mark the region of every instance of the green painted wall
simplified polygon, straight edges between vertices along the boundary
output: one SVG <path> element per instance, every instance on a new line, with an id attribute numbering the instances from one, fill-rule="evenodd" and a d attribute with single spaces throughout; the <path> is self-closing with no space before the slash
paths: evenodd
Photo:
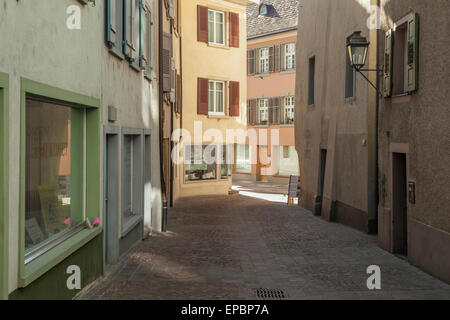
<path id="1" fill-rule="evenodd" d="M 9 295 L 9 299 L 14 300 L 61 300 L 72 299 L 81 290 L 69 290 L 66 285 L 67 279 L 70 275 L 66 273 L 68 266 L 73 265 L 79 266 L 81 270 L 81 286 L 82 288 L 94 281 L 103 274 L 103 249 L 102 242 L 103 234 L 101 233 L 91 241 L 49 271 L 44 275 L 30 284 L 26 288 L 18 289 Z"/>

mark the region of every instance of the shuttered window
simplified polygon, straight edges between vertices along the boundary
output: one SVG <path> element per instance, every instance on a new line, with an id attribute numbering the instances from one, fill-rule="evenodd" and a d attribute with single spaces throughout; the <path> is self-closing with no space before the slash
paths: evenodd
<path id="1" fill-rule="evenodd" d="M 406 94 L 410 94 L 418 90 L 418 84 L 419 34 L 419 18 L 418 14 L 413 13 L 395 24 L 395 30 L 388 30 L 385 35 L 384 82 L 384 97 L 388 97 Z"/>
<path id="2" fill-rule="evenodd" d="M 124 25 L 123 29 L 124 31 L 124 35 L 123 52 L 127 60 L 131 62 L 135 61 L 136 55 L 136 40 L 135 36 L 136 32 L 136 26 L 135 22 L 136 18 L 136 11 L 138 7 L 137 0 L 124 0 Z"/>
<path id="3" fill-rule="evenodd" d="M 221 45 L 225 45 L 225 16 L 224 12 L 217 11 L 208 9 L 208 42 L 214 44 Z"/>
<path id="4" fill-rule="evenodd" d="M 258 73 L 260 74 L 264 74 L 269 73 L 269 48 L 262 48 L 258 50 Z"/>
<path id="5" fill-rule="evenodd" d="M 219 81 L 209 80 L 208 95 L 208 115 L 225 115 L 225 82 Z"/>
<path id="6" fill-rule="evenodd" d="M 140 67 L 144 72 L 147 77 L 150 76 L 151 68 L 152 70 L 151 63 L 151 34 L 152 30 L 151 28 L 152 24 L 151 19 L 151 11 L 147 6 L 143 6 L 141 1 L 140 8 L 140 37 L 139 54 L 140 58 L 139 61 Z"/>
<path id="7" fill-rule="evenodd" d="M 284 65 L 283 70 L 287 70 L 286 71 L 295 69 L 295 55 L 296 47 L 295 43 L 289 43 L 284 45 L 283 44 L 284 61 Z"/>
<path id="8" fill-rule="evenodd" d="M 119 58 L 123 58 L 123 41 L 124 37 L 123 26 L 124 2 L 121 0 L 107 0 L 106 5 L 107 9 L 106 26 L 106 42 L 112 53 L 119 57 Z"/>
<path id="9" fill-rule="evenodd" d="M 172 89 L 171 82 L 171 62 L 172 52 L 171 54 L 172 46 L 171 34 L 165 33 L 163 33 L 163 38 L 162 61 L 162 66 L 163 79 L 162 83 L 164 92 L 171 92 L 171 87 Z"/>

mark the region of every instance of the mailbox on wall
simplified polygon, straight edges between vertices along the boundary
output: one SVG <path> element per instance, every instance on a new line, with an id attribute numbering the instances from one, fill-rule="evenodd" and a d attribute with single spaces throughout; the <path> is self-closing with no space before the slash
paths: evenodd
<path id="1" fill-rule="evenodd" d="M 416 194 L 415 189 L 416 185 L 415 181 L 409 181 L 408 184 L 408 197 L 409 201 L 411 204 L 415 204 L 416 202 Z"/>

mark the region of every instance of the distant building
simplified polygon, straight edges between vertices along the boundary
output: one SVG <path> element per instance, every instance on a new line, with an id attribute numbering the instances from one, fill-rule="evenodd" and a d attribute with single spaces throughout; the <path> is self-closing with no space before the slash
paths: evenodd
<path id="1" fill-rule="evenodd" d="M 299 173 L 298 157 L 295 149 L 294 128 L 295 87 L 298 15 L 298 1 L 286 0 L 273 0 L 251 5 L 247 8 L 247 123 L 249 130 L 255 130 L 257 134 L 257 144 L 253 146 L 250 141 L 245 145 L 238 145 L 236 151 L 236 164 L 234 172 L 234 176 L 250 175 L 251 179 L 260 180 L 272 180 L 278 178 L 285 178 Z M 279 141 L 272 141 L 272 132 L 279 132 Z"/>

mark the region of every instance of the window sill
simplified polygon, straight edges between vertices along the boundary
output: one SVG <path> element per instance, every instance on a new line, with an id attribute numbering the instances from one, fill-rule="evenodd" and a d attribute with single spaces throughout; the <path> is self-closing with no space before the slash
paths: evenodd
<path id="1" fill-rule="evenodd" d="M 43 254 L 24 266 L 24 268 L 19 279 L 19 287 L 24 288 L 43 275 L 54 267 L 93 239 L 102 232 L 102 228 L 98 227 L 91 229 L 84 229 L 62 243 Z"/>
<path id="2" fill-rule="evenodd" d="M 283 127 L 295 127 L 295 123 L 291 123 L 293 124 L 281 124 L 278 126 Z"/>
<path id="3" fill-rule="evenodd" d="M 203 180 L 196 180 L 188 181 L 184 181 L 184 184 L 193 184 L 210 183 L 214 183 L 226 181 L 225 179 L 219 179 L 215 178 L 217 179 Z"/>
<path id="4" fill-rule="evenodd" d="M 280 72 L 280 74 L 295 74 L 296 70 L 297 69 L 288 69 L 290 70 L 285 70 Z"/>
<path id="5" fill-rule="evenodd" d="M 262 78 L 271 76 L 270 75 L 270 73 L 263 73 L 259 74 L 256 74 L 253 76 L 257 77 Z"/>
<path id="6" fill-rule="evenodd" d="M 140 215 L 132 218 L 127 222 L 123 225 L 123 230 L 121 234 L 121 238 L 123 238 L 127 236 L 143 219 L 142 215 Z"/>
<path id="7" fill-rule="evenodd" d="M 209 114 L 207 117 L 210 119 L 231 119 L 231 117 L 226 115 L 219 115 Z"/>
<path id="8" fill-rule="evenodd" d="M 230 50 L 230 47 L 224 44 L 219 44 L 211 43 L 206 44 L 208 45 L 208 47 L 216 48 L 221 49 Z"/>
<path id="9" fill-rule="evenodd" d="M 346 97 L 344 98 L 344 102 L 347 104 L 353 104 L 356 100 L 356 96 L 352 96 L 350 97 Z"/>
<path id="10" fill-rule="evenodd" d="M 117 58 L 122 61 L 123 60 L 125 59 L 124 55 L 120 51 L 116 49 L 116 47 L 112 46 L 114 47 L 109 47 L 109 50 L 110 54 L 111 54 Z"/>

